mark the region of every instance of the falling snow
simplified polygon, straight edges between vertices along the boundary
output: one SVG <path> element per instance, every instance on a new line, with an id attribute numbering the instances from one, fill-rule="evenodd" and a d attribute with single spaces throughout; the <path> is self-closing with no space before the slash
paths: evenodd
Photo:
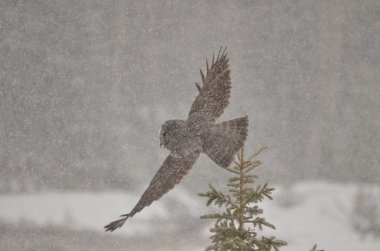
<path id="1" fill-rule="evenodd" d="M 153 205 L 118 235 L 100 232 L 103 226 L 120 214 L 130 211 L 169 152 L 160 148 L 159 131 L 163 122 L 170 119 L 186 119 L 191 105 L 198 92 L 194 82 L 201 83 L 199 68 L 205 69 L 206 57 L 210 59 L 220 46 L 227 46 L 232 80 L 230 104 L 218 122 L 248 115 L 250 126 L 245 148 L 249 152 L 268 144 L 269 150 L 263 155 L 264 167 L 259 171 L 260 181 L 293 188 L 300 195 L 300 200 L 290 201 L 294 207 L 284 209 L 277 206 L 268 205 L 268 216 L 278 229 L 274 233 L 291 244 L 283 250 L 306 250 L 315 243 L 327 250 L 380 250 L 379 238 L 357 233 L 342 208 L 351 209 L 356 189 L 380 183 L 380 70 L 380 4 L 379 0 L 317 1 L 181 1 L 177 0 L 152 2 L 120 0 L 46 1 L 1 0 L 0 8 L 0 250 L 102 250 L 109 248 L 120 250 L 133 238 L 135 250 L 200 250 L 207 246 L 207 227 L 203 221 L 197 220 L 204 208 L 193 195 L 207 189 L 208 183 L 223 184 L 228 174 L 202 154 L 185 179 L 157 205 Z M 338 193 L 336 198 L 326 192 L 333 190 Z M 342 235 L 336 239 L 330 237 L 338 233 Z M 151 237 L 160 231 L 162 237 Z M 180 240 L 171 238 L 177 233 Z M 164 230 L 159 227 L 167 221 Z M 349 246 L 342 240 L 351 240 Z M 299 224 L 294 228 L 292 219 Z"/>

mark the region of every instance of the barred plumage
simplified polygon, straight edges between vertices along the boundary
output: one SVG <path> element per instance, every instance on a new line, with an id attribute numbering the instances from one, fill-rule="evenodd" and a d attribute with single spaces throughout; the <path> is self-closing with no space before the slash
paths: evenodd
<path id="1" fill-rule="evenodd" d="M 167 121 L 162 125 L 160 133 L 160 145 L 170 150 L 170 154 L 165 160 L 153 178 L 145 192 L 130 213 L 121 215 L 122 218 L 109 224 L 104 227 L 106 231 L 113 231 L 123 225 L 128 218 L 133 216 L 172 189 L 187 173 L 195 163 L 201 152 L 206 153 L 215 163 L 224 168 L 228 167 L 231 163 L 236 152 L 242 147 L 247 136 L 248 129 L 248 120 L 247 116 L 218 124 L 214 124 L 216 119 L 221 116 L 225 108 L 228 107 L 231 88 L 230 72 L 226 50 L 221 53 L 220 49 L 215 62 L 213 57 L 210 69 L 206 58 L 206 76 L 200 70 L 203 85 L 196 84 L 199 93 L 191 107 L 187 120 L 171 120 Z"/>

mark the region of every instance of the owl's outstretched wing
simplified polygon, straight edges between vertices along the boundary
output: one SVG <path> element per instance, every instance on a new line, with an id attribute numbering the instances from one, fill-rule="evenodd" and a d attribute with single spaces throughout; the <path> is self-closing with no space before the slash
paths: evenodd
<path id="1" fill-rule="evenodd" d="M 196 160 L 200 154 L 200 150 L 192 153 L 185 157 L 169 155 L 165 160 L 159 169 L 156 173 L 148 187 L 136 205 L 129 214 L 121 215 L 122 218 L 116 221 L 112 222 L 104 227 L 106 231 L 113 231 L 118 228 L 120 228 L 129 217 L 131 217 L 142 210 L 144 208 L 150 205 L 154 201 L 159 199 L 166 193 L 172 189 L 175 185 L 179 183 L 183 176 L 185 176 L 194 164 Z"/>
<path id="2" fill-rule="evenodd" d="M 229 101 L 231 86 L 230 72 L 226 50 L 226 48 L 220 56 L 220 49 L 215 63 L 213 57 L 210 69 L 206 58 L 206 64 L 207 72 L 205 77 L 202 71 L 200 69 L 203 85 L 203 86 L 196 84 L 199 91 L 199 93 L 192 105 L 188 118 L 188 122 L 190 126 L 195 126 L 192 128 L 198 128 L 207 123 L 212 123 L 220 116 L 221 116 L 224 110 L 229 105 Z"/>

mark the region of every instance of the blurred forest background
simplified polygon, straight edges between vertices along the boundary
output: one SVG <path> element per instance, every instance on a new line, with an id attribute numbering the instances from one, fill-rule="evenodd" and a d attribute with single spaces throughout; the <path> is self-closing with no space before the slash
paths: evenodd
<path id="1" fill-rule="evenodd" d="M 210 182 L 218 188 L 224 187 L 228 173 L 203 155 L 180 184 L 167 195 L 132 219 L 123 228 L 112 234 L 101 232 L 104 225 L 132 208 L 169 152 L 159 147 L 158 133 L 162 123 L 169 119 L 185 119 L 198 92 L 194 84 L 200 80 L 199 68 L 205 69 L 205 59 L 226 45 L 231 66 L 232 92 L 230 103 L 219 122 L 248 115 L 251 123 L 245 150 L 253 152 L 265 144 L 270 148 L 259 157 L 265 163 L 259 171 L 260 184 L 268 182 L 276 187 L 275 200 L 263 206 L 266 216 L 277 228 L 273 235 L 290 243 L 284 250 L 309 250 L 315 242 L 324 250 L 380 250 L 380 98 L 380 0 L 289 0 L 191 1 L 169 0 L 162 1 L 100 0 L 0 0 L 0 250 L 126 250 L 202 250 L 209 241 L 208 223 L 198 217 L 213 210 L 205 207 L 196 193 L 206 191 Z"/>
<path id="2" fill-rule="evenodd" d="M 233 88 L 229 106 L 219 122 L 248 114 L 250 121 L 250 132 L 246 145 L 252 151 L 263 145 L 270 146 L 263 160 L 268 167 L 259 174 L 264 181 L 287 183 L 297 180 L 322 179 L 353 182 L 380 182 L 380 0 L 353 1 L 250 1 L 180 1 L 66 0 L 44 1 L 0 0 L 0 192 L 18 192 L 48 190 L 143 190 L 168 153 L 159 147 L 158 133 L 161 125 L 167 119 L 185 119 L 197 92 L 194 83 L 200 81 L 199 68 L 205 69 L 205 57 L 209 58 L 222 46 L 227 46 L 230 59 Z M 203 156 L 185 180 L 186 187 L 207 186 L 211 181 L 225 180 L 225 173 L 207 158 Z M 215 171 L 220 171 L 220 177 L 215 177 Z"/>

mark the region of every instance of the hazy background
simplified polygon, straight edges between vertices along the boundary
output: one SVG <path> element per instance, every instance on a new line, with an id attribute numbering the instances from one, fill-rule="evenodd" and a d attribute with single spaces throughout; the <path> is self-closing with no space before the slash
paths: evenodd
<path id="1" fill-rule="evenodd" d="M 159 147 L 158 133 L 161 125 L 166 119 L 185 119 L 197 92 L 194 82 L 200 82 L 199 68 L 205 69 L 205 57 L 209 58 L 222 46 L 227 46 L 231 65 L 232 93 L 230 103 L 220 121 L 248 115 L 250 120 L 250 132 L 245 149 L 252 152 L 263 145 L 268 145 L 269 149 L 262 157 L 266 165 L 259 174 L 262 181 L 285 185 L 304 180 L 326 180 L 330 182 L 369 183 L 380 184 L 380 0 L 324 1 L 134 1 L 68 0 L 42 1 L 0 0 L 0 190 L 3 194 L 54 191 L 122 191 L 138 195 L 143 191 L 168 153 Z M 180 186 L 193 195 L 207 188 L 208 183 L 224 183 L 227 174 L 206 157 L 202 157 Z"/>

